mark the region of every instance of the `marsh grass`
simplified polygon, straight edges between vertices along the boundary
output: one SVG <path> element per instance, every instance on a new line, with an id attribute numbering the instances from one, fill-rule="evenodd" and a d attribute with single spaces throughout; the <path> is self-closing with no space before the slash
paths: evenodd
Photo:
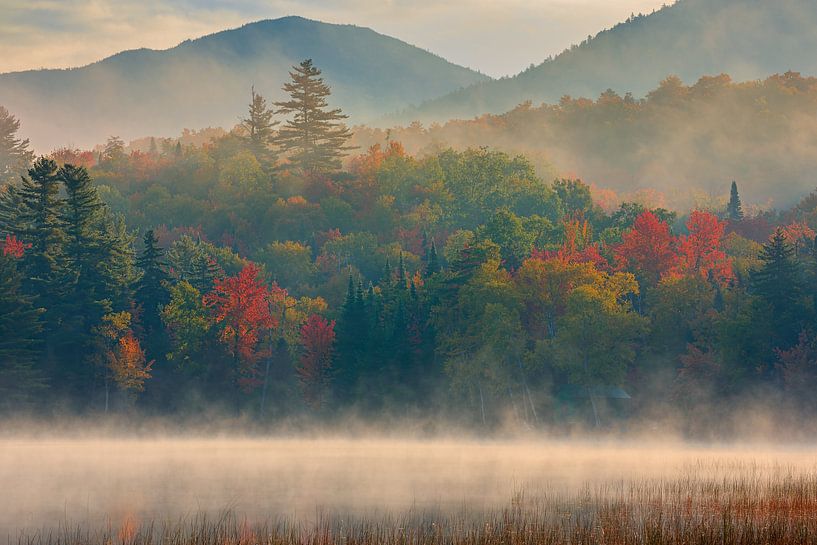
<path id="1" fill-rule="evenodd" d="M 601 484 L 587 484 L 572 492 L 518 491 L 505 508 L 480 512 L 465 507 L 454 509 L 407 510 L 399 514 L 377 513 L 347 515 L 317 511 L 310 517 L 294 517 L 251 521 L 230 510 L 214 517 L 199 515 L 174 521 L 139 521 L 133 517 L 97 528 L 66 524 L 53 531 L 26 532 L 16 535 L 16 545 L 311 545 L 437 545 L 666 544 L 794 544 L 817 543 L 817 475 L 790 470 L 726 464 L 713 472 L 711 467 L 692 467 L 680 477 L 671 479 L 620 480 Z"/>

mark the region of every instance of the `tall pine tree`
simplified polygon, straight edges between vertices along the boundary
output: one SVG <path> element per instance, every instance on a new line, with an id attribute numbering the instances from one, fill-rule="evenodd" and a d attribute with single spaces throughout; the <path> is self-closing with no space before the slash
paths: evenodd
<path id="1" fill-rule="evenodd" d="M 330 109 L 327 100 L 331 93 L 330 89 L 320 76 L 322 72 L 313 65 L 311 58 L 292 68 L 290 74 L 292 81 L 285 84 L 283 88 L 290 96 L 290 100 L 275 103 L 277 114 L 292 115 L 279 131 L 276 141 L 283 151 L 287 153 L 291 164 L 303 173 L 311 174 L 336 170 L 341 167 L 341 159 L 351 147 L 345 145 L 352 134 L 342 121 L 348 117 L 339 109 Z"/>
<path id="2" fill-rule="evenodd" d="M 141 276 L 136 285 L 135 295 L 137 304 L 141 307 L 141 324 L 144 331 L 144 345 L 147 350 L 149 359 L 158 359 L 168 348 L 161 315 L 161 308 L 169 302 L 168 276 L 164 249 L 160 247 L 153 230 L 148 230 L 145 234 L 143 240 L 144 247 L 136 262 L 138 267 L 141 271 Z"/>
<path id="3" fill-rule="evenodd" d="M 29 140 L 21 139 L 17 136 L 21 122 L 8 112 L 4 107 L 0 106 L 0 187 L 5 183 L 16 182 L 29 166 L 34 157 L 29 148 Z"/>
<path id="4" fill-rule="evenodd" d="M 280 123 L 272 120 L 274 112 L 267 107 L 266 100 L 251 88 L 251 101 L 249 105 L 248 117 L 243 119 L 241 124 L 245 133 L 244 138 L 248 149 L 252 152 L 264 169 L 271 169 L 276 161 L 276 155 L 272 148 L 274 133 L 273 127 Z"/>
<path id="5" fill-rule="evenodd" d="M 761 266 L 751 273 L 752 290 L 765 303 L 768 310 L 767 319 L 767 326 L 771 334 L 774 348 L 787 348 L 795 343 L 802 327 L 802 322 L 805 317 L 805 309 L 803 303 L 803 282 L 801 268 L 794 255 L 794 249 L 780 227 L 763 246 L 759 255 Z"/>
<path id="6" fill-rule="evenodd" d="M 733 222 L 738 222 L 743 220 L 744 216 L 741 200 L 738 191 L 737 185 L 735 181 L 732 181 L 730 193 L 730 199 L 727 206 L 727 211 L 728 219 Z"/>

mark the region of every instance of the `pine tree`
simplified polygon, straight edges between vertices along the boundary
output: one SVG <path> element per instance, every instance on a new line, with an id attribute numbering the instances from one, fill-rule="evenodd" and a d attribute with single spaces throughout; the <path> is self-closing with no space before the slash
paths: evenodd
<path id="1" fill-rule="evenodd" d="M 272 168 L 276 161 L 276 156 L 271 147 L 274 135 L 273 127 L 280 123 L 276 121 L 272 121 L 273 111 L 267 107 L 266 101 L 262 95 L 256 93 L 252 87 L 251 92 L 251 101 L 249 105 L 248 117 L 242 120 L 241 124 L 245 131 L 245 139 L 247 146 L 262 166 L 266 169 Z"/>
<path id="2" fill-rule="evenodd" d="M 122 221 L 116 222 L 107 209 L 85 168 L 65 164 L 56 174 L 66 189 L 61 218 L 65 231 L 63 254 L 65 266 L 64 283 L 65 294 L 57 301 L 49 302 L 49 306 L 58 309 L 61 321 L 59 329 L 53 333 L 52 342 L 58 347 L 64 376 L 68 385 L 74 385 L 81 392 L 89 392 L 93 382 L 93 365 L 82 365 L 95 362 L 93 350 L 99 346 L 97 334 L 106 316 L 115 311 L 124 312 L 130 302 L 130 285 L 133 281 L 131 240 Z"/>
<path id="3" fill-rule="evenodd" d="M 768 242 L 764 244 L 759 255 L 760 267 L 751 273 L 752 291 L 764 301 L 771 314 L 768 318 L 768 328 L 772 331 L 775 348 L 787 348 L 795 342 L 801 329 L 800 324 L 805 314 L 802 303 L 803 287 L 800 267 L 794 256 L 794 250 L 781 228 L 777 228 Z"/>
<path id="4" fill-rule="evenodd" d="M 727 208 L 728 219 L 733 222 L 738 222 L 743 220 L 744 216 L 736 182 L 732 181 L 730 193 L 730 199 Z"/>
<path id="5" fill-rule="evenodd" d="M 60 189 L 57 164 L 52 160 L 40 157 L 28 172 L 28 177 L 23 177 L 17 200 L 19 207 L 15 222 L 18 227 L 17 236 L 26 243 L 33 245 L 31 251 L 26 253 L 24 267 L 32 294 L 49 303 L 56 297 L 64 282 L 64 264 L 63 253 L 66 234 L 62 217 L 64 202 L 59 193 Z M 48 312 L 45 319 L 54 326 L 57 321 L 53 312 Z"/>
<path id="6" fill-rule="evenodd" d="M 34 157 L 29 148 L 29 140 L 17 138 L 17 133 L 20 127 L 20 121 L 8 112 L 4 107 L 0 106 L 0 187 L 6 183 L 16 182 L 29 166 Z"/>
<path id="7" fill-rule="evenodd" d="M 167 265 L 164 260 L 165 252 L 159 245 L 153 230 L 148 230 L 143 237 L 144 247 L 136 262 L 142 274 L 136 285 L 136 301 L 142 307 L 141 322 L 144 331 L 145 345 L 150 359 L 157 359 L 167 348 L 165 340 L 164 329 L 161 316 L 161 308 L 169 302 Z"/>
<path id="8" fill-rule="evenodd" d="M 22 276 L 17 269 L 17 257 L 3 250 L 0 254 L 0 409 L 19 409 L 21 405 L 30 403 L 35 395 L 45 387 L 44 377 L 36 365 L 40 355 L 42 326 L 41 317 L 43 309 L 35 307 L 32 297 L 22 291 Z"/>
<path id="9" fill-rule="evenodd" d="M 348 117 L 339 109 L 329 109 L 327 99 L 332 92 L 320 76 L 321 71 L 312 65 L 312 59 L 307 59 L 298 66 L 294 66 L 290 74 L 292 81 L 285 84 L 283 88 L 291 97 L 289 101 L 276 102 L 276 113 L 285 115 L 294 114 L 279 131 L 276 141 L 283 151 L 287 152 L 293 166 L 306 174 L 338 170 L 341 165 L 341 159 L 351 147 L 345 145 L 352 134 L 342 121 Z"/>

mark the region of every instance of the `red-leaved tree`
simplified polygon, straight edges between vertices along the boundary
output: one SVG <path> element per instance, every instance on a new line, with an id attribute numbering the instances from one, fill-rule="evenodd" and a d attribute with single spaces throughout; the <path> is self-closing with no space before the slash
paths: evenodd
<path id="1" fill-rule="evenodd" d="M 696 210 L 691 213 L 687 225 L 689 234 L 680 238 L 678 245 L 678 255 L 676 263 L 672 270 L 673 274 L 686 275 L 698 275 L 704 278 L 710 278 L 722 284 L 730 280 L 734 277 L 731 260 L 721 248 L 726 223 L 721 221 L 714 215 L 710 213 Z"/>
<path id="2" fill-rule="evenodd" d="M 212 309 L 214 322 L 221 325 L 220 338 L 227 346 L 232 357 L 239 384 L 244 391 L 250 392 L 262 383 L 258 363 L 268 352 L 262 337 L 277 327 L 278 321 L 270 312 L 270 291 L 260 277 L 260 268 L 251 262 L 235 276 L 216 280 L 212 291 L 204 297 L 204 305 Z"/>
<path id="3" fill-rule="evenodd" d="M 618 267 L 633 272 L 637 277 L 648 285 L 654 285 L 658 283 L 663 275 L 671 268 L 675 259 L 675 238 L 671 235 L 668 224 L 659 220 L 651 211 L 645 211 L 636 218 L 630 231 L 625 232 L 622 236 L 622 242 L 614 248 L 614 254 Z"/>
<path id="4" fill-rule="evenodd" d="M 300 337 L 303 350 L 297 371 L 301 382 L 305 399 L 307 403 L 316 408 L 320 408 L 324 402 L 328 386 L 335 335 L 335 321 L 329 322 L 323 317 L 316 315 L 311 315 L 301 328 Z"/>

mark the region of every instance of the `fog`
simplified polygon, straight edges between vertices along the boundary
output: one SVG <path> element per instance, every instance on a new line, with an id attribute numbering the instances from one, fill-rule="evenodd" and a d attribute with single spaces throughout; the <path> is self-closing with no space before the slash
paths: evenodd
<path id="1" fill-rule="evenodd" d="M 583 488 L 631 481 L 648 482 L 654 479 L 673 479 L 691 475 L 700 480 L 813 475 L 817 463 L 810 448 L 749 444 L 737 446 L 692 444 L 672 441 L 578 439 L 550 440 L 535 438 L 482 440 L 447 438 L 352 437 L 336 435 L 321 438 L 222 436 L 90 437 L 70 438 L 70 433 L 32 436 L 8 435 L 0 440 L 0 534 L 14 536 L 17 532 L 77 524 L 96 528 L 125 521 L 176 521 L 204 514 L 218 515 L 228 509 L 251 522 L 288 518 L 308 523 L 323 513 L 350 513 L 370 516 L 388 513 L 482 511 L 506 508 L 520 493 L 529 497 L 580 492 Z"/>

